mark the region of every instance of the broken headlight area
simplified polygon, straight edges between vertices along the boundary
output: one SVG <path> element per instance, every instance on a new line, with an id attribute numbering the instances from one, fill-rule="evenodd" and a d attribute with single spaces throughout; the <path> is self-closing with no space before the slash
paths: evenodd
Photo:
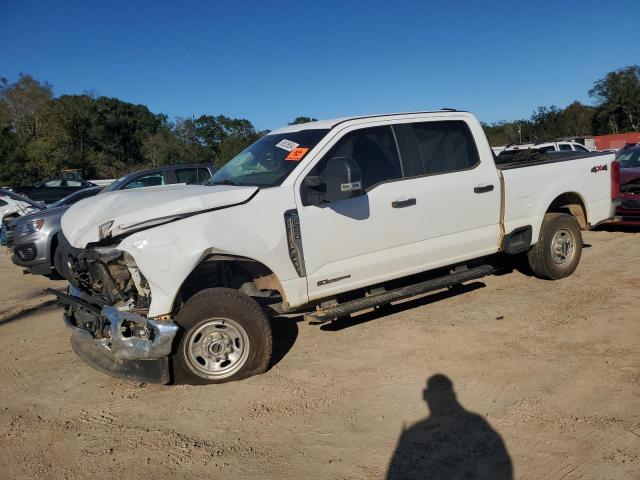
<path id="1" fill-rule="evenodd" d="M 146 314 L 150 305 L 151 295 L 149 284 L 140 271 L 131 255 L 111 247 L 95 247 L 73 252 L 64 250 L 66 262 L 64 275 L 74 287 L 89 296 L 88 302 L 101 307 L 107 306 L 125 307 L 132 312 Z"/>

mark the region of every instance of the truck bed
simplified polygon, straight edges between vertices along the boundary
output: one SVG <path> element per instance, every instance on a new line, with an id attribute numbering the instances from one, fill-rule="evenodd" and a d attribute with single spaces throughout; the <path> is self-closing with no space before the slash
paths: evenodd
<path id="1" fill-rule="evenodd" d="M 611 216 L 611 198 L 610 165 L 614 158 L 612 153 L 605 154 L 597 152 L 584 154 L 576 154 L 569 152 L 569 155 L 549 154 L 536 155 L 497 165 L 504 185 L 504 206 L 503 219 L 505 231 L 509 232 L 526 225 L 532 225 L 534 234 L 533 242 L 537 242 L 537 235 L 546 210 L 558 197 L 570 195 L 583 205 L 585 209 L 587 227 L 598 224 Z"/>
<path id="2" fill-rule="evenodd" d="M 511 155 L 500 155 L 495 157 L 495 163 L 497 168 L 501 170 L 529 167 L 529 166 L 568 161 L 605 155 L 610 155 L 610 154 L 599 152 L 592 152 L 588 153 L 567 151 L 563 152 L 551 152 L 541 153 L 535 150 L 521 150 Z"/>

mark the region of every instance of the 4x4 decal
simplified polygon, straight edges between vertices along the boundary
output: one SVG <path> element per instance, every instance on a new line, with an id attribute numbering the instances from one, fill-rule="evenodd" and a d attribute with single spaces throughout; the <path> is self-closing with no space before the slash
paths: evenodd
<path id="1" fill-rule="evenodd" d="M 591 168 L 593 169 L 589 170 L 593 173 L 596 173 L 602 171 L 606 171 L 608 170 L 608 166 L 605 164 L 603 165 L 598 165 Z"/>

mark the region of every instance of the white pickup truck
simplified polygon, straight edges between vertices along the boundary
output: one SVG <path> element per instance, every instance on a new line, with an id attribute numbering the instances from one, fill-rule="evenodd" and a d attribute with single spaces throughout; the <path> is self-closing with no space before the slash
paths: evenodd
<path id="1" fill-rule="evenodd" d="M 612 217 L 612 198 L 617 195 L 617 165 L 612 154 L 585 153 L 561 158 L 538 156 L 534 160 L 496 166 L 490 146 L 477 119 L 471 113 L 449 110 L 347 118 L 294 125 L 270 133 L 243 151 L 213 176 L 208 185 L 168 186 L 107 193 L 76 203 L 62 217 L 64 268 L 70 286 L 68 295 L 59 294 L 76 353 L 95 368 L 120 377 L 148 382 L 219 383 L 265 372 L 271 359 L 272 339 L 267 312 L 286 313 L 301 312 L 317 323 L 491 274 L 509 254 L 526 254 L 533 273 L 544 279 L 559 279 L 572 274 L 580 261 L 582 245 L 581 231 Z"/>

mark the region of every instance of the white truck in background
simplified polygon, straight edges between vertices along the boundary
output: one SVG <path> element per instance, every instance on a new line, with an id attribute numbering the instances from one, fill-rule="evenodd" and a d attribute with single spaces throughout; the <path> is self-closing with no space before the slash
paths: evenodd
<path id="1" fill-rule="evenodd" d="M 538 143 L 532 143 L 511 145 L 498 147 L 492 147 L 492 150 L 496 156 L 503 154 L 511 154 L 518 152 L 529 150 L 534 150 L 540 153 L 559 152 L 572 152 L 587 153 L 595 150 L 595 148 L 591 149 L 575 141 L 566 141 L 558 141 Z"/>
<path id="2" fill-rule="evenodd" d="M 455 285 L 495 272 L 495 259 L 510 254 L 525 254 L 535 275 L 556 281 L 573 273 L 581 259 L 582 231 L 612 217 L 612 198 L 617 195 L 617 165 L 612 154 L 580 153 L 567 157 L 536 157 L 533 161 L 501 164 L 498 168 L 479 121 L 470 113 L 455 110 L 343 118 L 289 126 L 264 136 L 221 168 L 207 185 L 167 186 L 108 193 L 75 203 L 62 217 L 65 275 L 70 283 L 69 295 L 58 294 L 65 307 L 64 318 L 72 333 L 72 345 L 78 355 L 96 368 L 121 377 L 148 382 L 220 383 L 266 371 L 273 343 L 266 311 L 281 313 L 306 312 L 311 321 L 322 322 L 418 294 Z"/>

